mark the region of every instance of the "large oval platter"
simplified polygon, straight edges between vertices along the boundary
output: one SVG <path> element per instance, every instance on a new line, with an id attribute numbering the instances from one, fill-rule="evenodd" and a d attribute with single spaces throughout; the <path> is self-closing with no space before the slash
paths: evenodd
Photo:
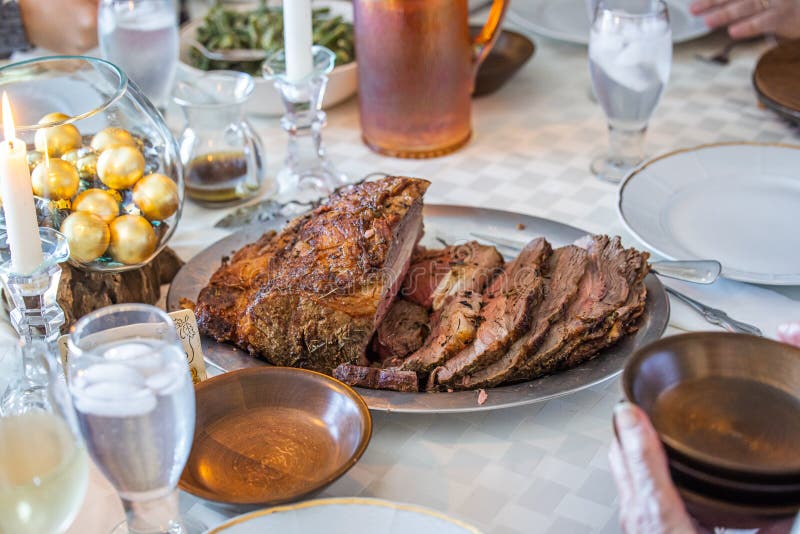
<path id="1" fill-rule="evenodd" d="M 487 389 L 487 398 L 483 404 L 478 404 L 476 391 L 444 393 L 407 393 L 356 388 L 371 409 L 383 411 L 427 413 L 463 412 L 505 408 L 544 401 L 581 390 L 615 377 L 621 372 L 626 361 L 636 349 L 661 337 L 669 319 L 669 302 L 661 282 L 651 273 L 646 279 L 648 295 L 639 330 L 603 352 L 595 358 L 575 368 L 531 381 Z M 526 215 L 488 209 L 445 205 L 424 205 L 425 234 L 421 244 L 432 247 L 441 246 L 442 241 L 451 244 L 471 240 L 473 232 L 489 234 L 524 243 L 535 237 L 544 236 L 555 246 L 566 245 L 587 234 L 584 230 L 553 221 Z M 268 230 L 279 230 L 284 223 L 283 219 L 244 228 L 212 245 L 195 256 L 183 267 L 172 282 L 167 299 L 168 311 L 180 309 L 181 298 L 196 301 L 198 294 L 219 266 L 222 257 L 230 255 Z M 225 371 L 268 364 L 227 343 L 219 343 L 203 335 L 202 343 L 205 359 L 214 366 Z M 509 251 L 498 247 L 503 254 Z"/>

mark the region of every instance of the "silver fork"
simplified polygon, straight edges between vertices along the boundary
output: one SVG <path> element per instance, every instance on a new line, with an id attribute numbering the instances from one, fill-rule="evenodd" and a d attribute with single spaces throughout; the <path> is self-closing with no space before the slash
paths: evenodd
<path id="1" fill-rule="evenodd" d="M 685 303 L 703 316 L 705 320 L 712 324 L 720 326 L 731 332 L 748 334 L 763 337 L 762 331 L 758 328 L 752 325 L 733 319 L 723 311 L 709 306 L 689 297 L 681 292 L 664 285 L 667 292 Z"/>

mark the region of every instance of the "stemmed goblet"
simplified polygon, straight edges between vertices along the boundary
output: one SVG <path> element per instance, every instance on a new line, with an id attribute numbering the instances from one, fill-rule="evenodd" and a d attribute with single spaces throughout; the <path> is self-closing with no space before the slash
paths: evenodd
<path id="1" fill-rule="evenodd" d="M 171 318 L 160 309 L 145 304 L 121 304 L 103 308 L 87 315 L 77 322 L 68 340 L 68 370 L 69 384 L 79 425 L 90 454 L 97 465 L 118 492 L 126 509 L 127 525 L 122 525 L 114 532 L 155 533 L 181 533 L 196 530 L 197 526 L 188 525 L 178 514 L 176 486 L 189 454 L 194 433 L 195 415 L 194 389 L 186 358 Z"/>
<path id="2" fill-rule="evenodd" d="M 10 383 L 0 391 L 2 408 L 0 415 L 0 532 L 31 534 L 65 532 L 76 516 L 83 502 L 88 483 L 88 464 L 86 450 L 78 428 L 65 383 L 58 371 L 60 364 L 48 350 L 48 344 L 41 340 L 31 340 L 5 353 L 3 360 L 17 365 L 4 366 L 4 371 L 10 373 Z"/>
<path id="3" fill-rule="evenodd" d="M 643 160 L 643 142 L 649 120 L 660 98 L 669 77 L 672 57 L 672 43 L 667 6 L 662 0 L 601 0 L 595 9 L 589 43 L 589 64 L 594 92 L 607 117 L 610 142 L 610 151 L 592 161 L 591 169 L 599 178 L 615 183 L 620 181 Z"/>

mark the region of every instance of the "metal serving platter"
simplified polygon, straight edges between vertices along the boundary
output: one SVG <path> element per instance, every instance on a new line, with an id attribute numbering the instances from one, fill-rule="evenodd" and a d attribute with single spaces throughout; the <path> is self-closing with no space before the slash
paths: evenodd
<path id="1" fill-rule="evenodd" d="M 648 291 L 646 306 L 638 331 L 584 364 L 569 370 L 527 382 L 487 389 L 487 400 L 478 405 L 476 391 L 444 393 L 406 393 L 355 388 L 372 410 L 417 413 L 471 412 L 511 407 L 544 401 L 579 391 L 617 376 L 635 350 L 661 337 L 667 325 L 669 314 L 669 301 L 662 285 L 655 275 L 649 274 L 645 280 Z M 526 215 L 488 209 L 447 205 L 424 205 L 425 235 L 421 243 L 430 247 L 441 246 L 442 240 L 450 244 L 468 241 L 472 231 L 523 241 L 544 235 L 554 246 L 566 245 L 587 234 L 584 230 L 553 221 Z M 169 290 L 167 305 L 169 311 L 180 309 L 181 298 L 195 301 L 199 292 L 219 266 L 222 257 L 230 255 L 268 230 L 279 230 L 286 221 L 280 219 L 245 228 L 215 243 L 195 256 L 177 274 Z M 217 342 L 203 335 L 202 343 L 205 359 L 211 364 L 225 371 L 269 364 L 229 344 Z"/>

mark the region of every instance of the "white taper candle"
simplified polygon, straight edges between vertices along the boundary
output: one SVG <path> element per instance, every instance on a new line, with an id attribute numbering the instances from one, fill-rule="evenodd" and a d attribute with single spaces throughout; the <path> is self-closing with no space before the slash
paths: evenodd
<path id="1" fill-rule="evenodd" d="M 22 140 L 17 139 L 10 107 L 6 93 L 2 95 L 2 115 L 5 141 L 0 142 L 0 194 L 2 200 L 13 271 L 20 274 L 29 274 L 42 264 L 43 259 L 28 163 L 26 145 Z"/>
<path id="2" fill-rule="evenodd" d="M 312 13 L 310 0 L 283 0 L 284 31 L 284 44 L 286 64 L 286 78 L 293 83 L 298 82 L 311 74 L 313 69 L 312 48 Z"/>

